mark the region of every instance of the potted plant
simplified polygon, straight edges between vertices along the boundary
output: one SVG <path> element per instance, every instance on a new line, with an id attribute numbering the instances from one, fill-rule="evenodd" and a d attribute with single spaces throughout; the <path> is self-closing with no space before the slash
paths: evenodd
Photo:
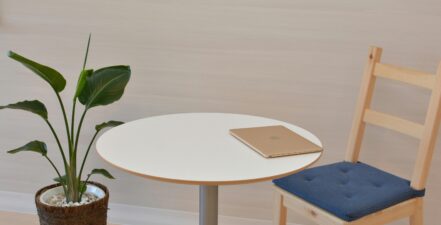
<path id="1" fill-rule="evenodd" d="M 28 111 L 41 117 L 47 125 L 54 137 L 61 155 L 63 168 L 59 169 L 56 164 L 49 158 L 46 143 L 37 140 L 32 141 L 21 147 L 9 151 L 7 153 L 32 152 L 41 154 L 53 168 L 57 176 L 54 180 L 58 183 L 43 188 L 36 193 L 35 200 L 41 225 L 106 225 L 109 194 L 107 189 L 104 185 L 90 181 L 91 175 L 98 174 L 114 180 L 114 176 L 104 169 L 94 169 L 88 175 L 84 176 L 83 169 L 93 143 L 99 132 L 106 128 L 115 127 L 124 123 L 117 121 L 110 121 L 99 124 L 95 127 L 96 131 L 87 148 L 80 158 L 79 145 L 80 133 L 86 114 L 94 107 L 108 105 L 120 99 L 130 78 L 131 72 L 130 67 L 121 65 L 107 67 L 96 70 L 86 69 L 87 58 L 90 44 L 90 36 L 89 36 L 83 65 L 72 101 L 72 112 L 69 123 L 63 100 L 60 96 L 66 85 L 66 80 L 59 72 L 49 67 L 26 58 L 10 50 L 8 56 L 28 68 L 47 82 L 53 90 L 59 103 L 63 117 L 67 143 L 61 143 L 58 133 L 48 118 L 48 112 L 44 104 L 37 100 L 19 102 L 0 107 L 0 109 L 16 109 Z M 77 126 L 75 130 L 76 117 L 75 119 L 77 102 L 81 103 L 84 108 Z"/>

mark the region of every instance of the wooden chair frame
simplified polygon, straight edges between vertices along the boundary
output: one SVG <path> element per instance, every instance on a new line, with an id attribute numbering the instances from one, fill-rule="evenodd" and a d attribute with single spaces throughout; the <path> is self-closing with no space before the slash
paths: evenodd
<path id="1" fill-rule="evenodd" d="M 359 158 L 361 145 L 365 129 L 367 123 L 396 131 L 410 136 L 420 140 L 418 153 L 411 182 L 411 187 L 417 190 L 423 190 L 425 187 L 435 146 L 438 131 L 441 117 L 441 62 L 439 65 L 436 75 L 417 71 L 412 69 L 399 67 L 391 65 L 380 63 L 382 49 L 378 47 L 371 47 L 369 52 L 368 61 L 365 69 L 348 144 L 347 148 L 346 161 L 351 162 L 357 162 Z M 363 217 L 357 220 L 349 222 L 343 220 L 324 210 L 313 205 L 282 189 L 275 186 L 275 212 L 274 225 L 286 225 L 287 210 L 288 208 L 307 217 L 318 224 L 325 225 L 382 225 L 403 218 L 409 217 L 409 221 L 411 225 L 423 225 L 423 198 L 414 198 L 369 215 Z M 377 76 L 380 77 L 398 81 L 428 89 L 432 92 L 424 124 L 420 124 L 387 114 L 375 111 L 370 108 Z"/>

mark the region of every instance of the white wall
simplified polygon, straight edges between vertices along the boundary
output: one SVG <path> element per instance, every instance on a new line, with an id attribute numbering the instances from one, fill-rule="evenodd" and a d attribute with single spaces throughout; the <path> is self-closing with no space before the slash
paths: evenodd
<path id="1" fill-rule="evenodd" d="M 50 109 L 50 117 L 61 132 L 62 126 L 56 100 L 46 84 L 21 66 L 5 56 L 7 50 L 11 49 L 56 68 L 64 74 L 70 84 L 63 94 L 66 100 L 70 99 L 82 62 L 86 39 L 89 32 L 94 32 L 89 64 L 93 68 L 116 64 L 128 64 L 132 66 L 133 76 L 123 100 L 112 106 L 94 109 L 89 115 L 82 141 L 88 140 L 95 124 L 110 119 L 129 121 L 143 117 L 169 113 L 203 111 L 245 113 L 271 117 L 300 125 L 312 131 L 322 139 L 326 149 L 320 164 L 342 160 L 368 47 L 373 44 L 384 47 L 383 61 L 434 72 L 441 58 L 441 1 L 381 0 L 362 1 L 342 0 L 221 0 L 198 0 L 176 1 L 171 0 L 79 1 L 42 0 L 38 1 L 0 0 L 0 105 L 24 99 L 42 99 Z M 19 111 L 0 111 L 0 190 L 30 193 L 51 182 L 53 172 L 44 160 L 33 154 L 7 155 L 5 151 L 37 138 L 48 141 L 52 157 L 57 158 L 55 144 L 43 122 L 34 116 Z M 110 187 L 113 202 L 162 208 L 197 211 L 197 187 L 162 183 L 135 177 L 112 168 L 93 155 L 87 167 L 107 167 L 118 177 L 116 181 L 102 181 Z M 402 176 L 410 177 L 416 153 L 417 142 L 402 135 L 369 126 L 361 159 Z M 272 196 L 270 182 L 250 185 L 221 187 L 221 214 L 226 215 L 267 219 L 271 218 Z M 377 86 L 374 108 L 422 122 L 429 96 L 427 91 L 385 81 Z M 437 148 L 427 191 L 427 224 L 434 224 L 441 205 L 441 158 Z M 298 217 L 292 216 L 291 221 L 308 223 Z"/>

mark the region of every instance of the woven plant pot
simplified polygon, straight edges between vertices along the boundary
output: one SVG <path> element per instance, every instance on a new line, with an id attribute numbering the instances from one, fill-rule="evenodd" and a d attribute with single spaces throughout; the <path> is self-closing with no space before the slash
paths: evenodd
<path id="1" fill-rule="evenodd" d="M 105 186 L 95 182 L 87 182 L 90 184 L 97 186 L 105 192 L 105 196 L 98 200 L 88 204 L 79 206 L 65 207 L 50 206 L 40 201 L 40 196 L 46 191 L 56 187 L 61 186 L 58 184 L 51 185 L 41 189 L 36 193 L 35 198 L 36 205 L 40 222 L 40 225 L 107 225 L 107 215 L 109 194 L 108 190 Z"/>

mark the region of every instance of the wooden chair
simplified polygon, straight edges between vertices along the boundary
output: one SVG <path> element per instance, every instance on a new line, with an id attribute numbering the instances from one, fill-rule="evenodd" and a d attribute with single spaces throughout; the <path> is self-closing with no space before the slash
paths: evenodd
<path id="1" fill-rule="evenodd" d="M 377 47 L 371 47 L 363 79 L 349 140 L 345 162 L 312 168 L 284 178 L 274 180 L 276 197 L 274 225 L 286 225 L 287 208 L 293 210 L 322 225 L 379 225 L 388 223 L 399 219 L 409 217 L 410 225 L 423 225 L 423 197 L 441 117 L 441 63 L 436 75 L 391 65 L 380 63 L 382 49 Z M 358 162 L 365 127 L 366 123 L 386 128 L 411 136 L 420 140 L 418 153 L 411 181 L 406 180 L 365 164 Z M 431 94 L 429 106 L 424 124 L 417 123 L 376 111 L 370 108 L 373 92 L 377 77 L 389 79 L 406 83 L 431 90 Z"/>

